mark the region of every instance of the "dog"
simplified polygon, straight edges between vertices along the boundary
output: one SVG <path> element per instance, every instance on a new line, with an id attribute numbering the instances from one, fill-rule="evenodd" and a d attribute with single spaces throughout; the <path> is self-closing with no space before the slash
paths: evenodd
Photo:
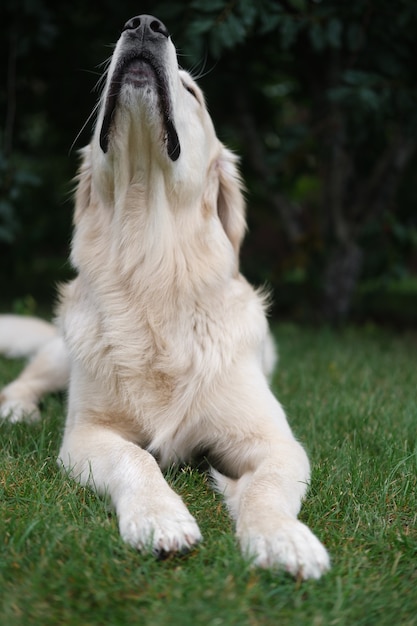
<path id="1" fill-rule="evenodd" d="M 164 478 L 162 470 L 175 463 L 188 463 L 202 456 L 210 462 L 213 480 L 234 520 L 241 549 L 255 566 L 286 571 L 300 579 L 318 578 L 329 569 L 329 554 L 312 532 L 296 518 L 309 481 L 309 462 L 303 446 L 294 438 L 281 405 L 270 390 L 268 379 L 274 365 L 274 350 L 266 319 L 266 298 L 239 274 L 239 251 L 245 232 L 245 206 L 236 157 L 218 140 L 201 91 L 189 73 L 179 68 L 175 49 L 165 25 L 155 17 L 142 14 L 127 21 L 112 55 L 91 143 L 83 151 L 77 182 L 71 260 L 78 277 L 61 288 L 56 326 L 30 318 L 4 316 L 0 324 L 0 349 L 13 355 L 35 354 L 19 378 L 2 390 L 2 415 L 14 421 L 39 417 L 37 404 L 44 393 L 68 386 L 68 410 L 58 463 L 77 481 L 111 497 L 123 540 L 138 550 L 166 554 L 191 550 L 203 539 L 196 521 Z"/>

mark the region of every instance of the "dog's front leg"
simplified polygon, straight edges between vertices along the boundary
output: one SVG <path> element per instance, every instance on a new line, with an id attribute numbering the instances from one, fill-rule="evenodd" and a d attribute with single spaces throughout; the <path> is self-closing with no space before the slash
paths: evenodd
<path id="1" fill-rule="evenodd" d="M 189 512 L 181 499 L 167 484 L 155 459 L 147 452 L 109 428 L 95 424 L 87 423 L 84 415 L 82 424 L 77 420 L 67 427 L 60 453 L 60 462 L 69 473 L 82 484 L 92 486 L 99 494 L 109 494 L 117 513 L 120 532 L 123 539 L 136 549 L 153 552 L 157 555 L 187 551 L 200 541 L 202 537 L 196 522 Z"/>
<path id="2" fill-rule="evenodd" d="M 284 438 L 274 441 L 270 438 L 262 442 L 242 442 L 241 457 L 253 461 L 256 446 L 258 461 L 237 480 L 227 478 L 217 472 L 213 472 L 219 490 L 223 492 L 229 509 L 236 522 L 236 533 L 244 554 L 252 559 L 254 565 L 265 568 L 282 569 L 297 577 L 304 579 L 320 577 L 330 566 L 328 554 L 324 547 L 307 526 L 297 519 L 302 499 L 305 493 L 309 476 L 309 467 L 307 458 L 303 449 L 295 440 Z"/>

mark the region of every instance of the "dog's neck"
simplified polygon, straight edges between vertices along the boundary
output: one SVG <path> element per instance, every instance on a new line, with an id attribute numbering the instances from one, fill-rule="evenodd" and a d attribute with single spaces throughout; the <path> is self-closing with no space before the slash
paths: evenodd
<path id="1" fill-rule="evenodd" d="M 156 190 L 164 189 L 171 186 L 172 172 L 172 165 L 163 153 L 159 144 L 155 144 L 154 135 L 151 128 L 127 118 L 123 123 L 123 135 L 119 132 L 113 139 L 109 150 L 105 155 L 94 140 L 92 148 L 93 156 L 93 184 L 100 193 L 100 199 L 103 204 L 113 210 L 123 198 L 127 196 L 132 185 L 141 187 L 145 190 L 150 190 L 150 196 Z M 147 203 L 152 200 L 149 196 Z"/>
<path id="2" fill-rule="evenodd" d="M 234 256 L 220 223 L 210 218 L 208 205 L 217 199 L 217 187 L 211 185 L 213 199 L 205 197 L 203 184 L 193 189 L 188 185 L 181 183 L 181 163 L 171 164 L 167 161 L 161 164 L 154 152 L 155 148 L 147 145 L 145 140 L 145 149 L 134 153 L 136 166 L 132 166 L 124 156 L 111 151 L 104 155 L 97 144 L 93 144 L 84 153 L 84 162 L 81 179 L 90 190 L 83 191 L 84 183 L 80 182 L 77 200 L 76 228 L 73 241 L 72 261 L 81 274 L 91 271 L 99 276 L 102 266 L 109 262 L 113 264 L 117 263 L 119 276 L 130 275 L 133 290 L 165 288 L 167 284 L 176 285 L 177 289 L 170 293 L 180 293 L 184 285 L 196 289 L 195 281 L 199 275 L 204 275 L 204 284 L 200 287 L 206 289 L 210 283 L 217 284 L 220 275 L 224 281 L 235 273 L 235 261 Z M 205 271 L 199 273 L 191 266 L 197 263 L 205 266 Z M 94 250 L 103 250 L 103 258 L 97 258 Z M 144 275 L 150 279 L 150 285 L 143 285 Z M 229 264 L 230 272 L 224 271 Z"/>

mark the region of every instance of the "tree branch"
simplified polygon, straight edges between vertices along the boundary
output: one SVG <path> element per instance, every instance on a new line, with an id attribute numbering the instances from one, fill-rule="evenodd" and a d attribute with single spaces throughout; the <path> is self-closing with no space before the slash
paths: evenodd
<path id="1" fill-rule="evenodd" d="M 340 244 L 347 245 L 352 237 L 352 233 L 346 211 L 346 204 L 348 193 L 348 183 L 352 170 L 352 159 L 347 149 L 346 126 L 346 116 L 340 104 L 331 100 L 327 100 L 327 110 L 326 122 L 323 127 L 324 156 L 323 161 L 323 216 L 328 218 L 327 233 L 331 238 Z M 332 49 L 327 69 L 327 88 L 330 89 L 339 84 L 341 79 L 341 65 L 340 52 Z"/>

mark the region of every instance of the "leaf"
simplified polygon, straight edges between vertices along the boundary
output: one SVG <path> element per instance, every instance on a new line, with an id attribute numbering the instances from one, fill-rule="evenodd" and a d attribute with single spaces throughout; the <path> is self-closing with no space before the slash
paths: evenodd
<path id="1" fill-rule="evenodd" d="M 213 27 L 216 21 L 212 18 L 205 18 L 203 19 L 199 19 L 192 22 L 189 27 L 188 30 L 187 38 L 192 40 L 193 37 L 201 36 L 205 33 L 209 32 Z"/>
<path id="2" fill-rule="evenodd" d="M 347 43 L 349 50 L 354 51 L 358 51 L 363 44 L 364 39 L 362 27 L 359 23 L 350 23 L 347 29 Z"/>
<path id="3" fill-rule="evenodd" d="M 217 25 L 215 29 L 212 30 L 211 35 L 210 46 L 213 56 L 218 58 L 225 48 L 232 48 L 236 45 L 244 40 L 246 35 L 246 30 L 238 19 L 234 14 L 230 14 L 226 20 Z"/>
<path id="4" fill-rule="evenodd" d="M 375 111 L 378 109 L 381 103 L 381 100 L 377 92 L 367 87 L 361 87 L 358 92 L 359 100 L 369 108 Z"/>
<path id="5" fill-rule="evenodd" d="M 14 208 L 11 203 L 6 200 L 2 200 L 4 201 L 0 201 L 0 241 L 10 244 L 14 241 L 17 229 L 17 223 L 15 217 L 15 213 Z"/>
<path id="6" fill-rule="evenodd" d="M 253 26 L 255 22 L 258 12 L 257 5 L 251 0 L 240 0 L 238 5 L 239 15 L 240 20 L 247 30 Z"/>
<path id="7" fill-rule="evenodd" d="M 299 32 L 302 25 L 300 21 L 296 21 L 292 16 L 286 16 L 281 18 L 280 23 L 281 46 L 284 50 L 288 50 L 296 40 Z"/>
<path id="8" fill-rule="evenodd" d="M 275 0 L 265 0 L 258 4 L 258 18 L 259 22 L 258 33 L 260 35 L 266 34 L 272 32 L 278 25 L 280 21 L 285 14 L 281 5 Z"/>
<path id="9" fill-rule="evenodd" d="M 346 70 L 343 74 L 343 78 L 345 82 L 351 85 L 361 86 L 364 85 L 369 86 L 373 86 L 381 82 L 381 78 L 378 74 L 370 72 L 359 70 Z"/>
<path id="10" fill-rule="evenodd" d="M 342 24 L 340 20 L 336 18 L 331 18 L 328 23 L 327 28 L 327 40 L 330 46 L 334 48 L 341 48 L 342 30 Z"/>
<path id="11" fill-rule="evenodd" d="M 221 11 L 225 10 L 228 4 L 228 0 L 211 0 L 208 3 L 207 0 L 192 0 L 189 6 L 193 9 L 207 13 L 217 13 Z"/>
<path id="12" fill-rule="evenodd" d="M 325 48 L 326 42 L 325 32 L 324 31 L 321 24 L 316 20 L 312 25 L 309 32 L 310 39 L 314 50 L 320 52 Z"/>

